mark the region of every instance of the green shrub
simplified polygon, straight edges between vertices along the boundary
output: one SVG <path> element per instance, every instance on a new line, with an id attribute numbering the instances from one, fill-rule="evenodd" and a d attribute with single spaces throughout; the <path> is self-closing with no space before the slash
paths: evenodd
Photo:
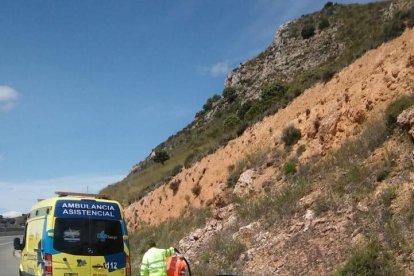
<path id="1" fill-rule="evenodd" d="M 318 24 L 318 28 L 319 30 L 323 30 L 329 27 L 330 25 L 329 20 L 327 18 L 323 17 L 324 18 L 321 18 Z"/>
<path id="2" fill-rule="evenodd" d="M 305 145 L 301 145 L 297 148 L 296 153 L 298 157 L 302 155 L 306 150 L 306 146 Z"/>
<path id="3" fill-rule="evenodd" d="M 213 96 L 209 98 L 203 106 L 203 110 L 207 112 L 208 111 L 212 109 L 214 103 L 217 102 L 220 98 L 221 100 L 221 96 L 217 95 L 213 95 Z"/>
<path id="4" fill-rule="evenodd" d="M 287 161 L 284 165 L 284 171 L 285 175 L 292 175 L 296 173 L 297 171 L 296 166 L 296 162 L 294 160 L 291 160 Z"/>
<path id="5" fill-rule="evenodd" d="M 333 6 L 334 5 L 333 2 L 329 1 L 324 5 L 323 9 L 327 9 Z"/>
<path id="6" fill-rule="evenodd" d="M 352 252 L 345 265 L 337 271 L 335 275 L 338 276 L 366 275 L 368 276 L 395 275 L 400 275 L 401 273 L 397 266 L 395 265 L 395 261 L 391 254 L 385 251 L 384 249 L 378 241 L 374 240 L 374 241 L 369 242 L 366 246 L 354 249 Z"/>
<path id="7" fill-rule="evenodd" d="M 399 115 L 406 109 L 410 107 L 414 104 L 414 96 L 402 96 L 394 101 L 388 105 L 385 111 L 386 123 L 387 126 L 389 130 L 391 130 L 395 128 L 398 115 Z"/>
<path id="8" fill-rule="evenodd" d="M 303 39 L 308 39 L 314 36 L 315 34 L 315 28 L 313 24 L 308 23 L 302 28 L 301 35 Z"/>
<path id="9" fill-rule="evenodd" d="M 375 189 L 372 183 L 368 182 L 366 175 L 367 174 L 366 169 L 363 165 L 359 164 L 354 164 L 347 167 L 345 167 L 345 172 L 339 178 L 335 183 L 333 183 L 334 190 L 338 195 L 342 196 L 347 195 L 351 195 L 355 201 L 359 201 L 366 197 L 370 193 Z"/>
<path id="10" fill-rule="evenodd" d="M 412 191 L 410 195 L 410 198 L 409 203 L 407 207 L 404 211 L 408 222 L 411 224 L 414 222 L 414 191 Z"/>
<path id="11" fill-rule="evenodd" d="M 223 97 L 226 101 L 230 103 L 234 102 L 237 98 L 237 93 L 235 89 L 231 87 L 226 87 L 223 91 Z"/>
<path id="12" fill-rule="evenodd" d="M 249 110 L 252 106 L 253 105 L 253 101 L 249 100 L 251 101 L 248 101 L 241 105 L 242 106 L 238 109 L 237 114 L 238 116 L 242 121 L 245 117 L 245 115 Z"/>
<path id="13" fill-rule="evenodd" d="M 263 111 L 262 107 L 259 103 L 255 102 L 248 110 L 245 114 L 244 117 L 246 120 L 250 121 L 254 121 Z"/>
<path id="14" fill-rule="evenodd" d="M 191 190 L 194 196 L 197 197 L 200 195 L 202 187 L 198 184 L 196 184 Z"/>
<path id="15" fill-rule="evenodd" d="M 330 68 L 327 69 L 322 72 L 321 78 L 324 83 L 326 83 L 331 80 L 336 73 L 336 71 L 332 69 L 328 69 Z"/>
<path id="16" fill-rule="evenodd" d="M 181 171 L 183 167 L 183 165 L 179 164 L 177 165 L 173 168 L 171 172 L 171 176 L 174 176 L 181 172 Z"/>
<path id="17" fill-rule="evenodd" d="M 273 103 L 285 97 L 287 93 L 288 89 L 284 84 L 277 82 L 266 85 L 265 87 L 262 91 L 261 96 L 261 100 L 264 106 L 269 106 Z"/>
<path id="18" fill-rule="evenodd" d="M 249 124 L 243 121 L 239 126 L 236 132 L 236 134 L 238 137 L 242 135 L 244 132 L 249 126 Z"/>
<path id="19" fill-rule="evenodd" d="M 293 126 L 288 126 L 290 127 L 285 128 L 282 133 L 282 140 L 286 147 L 287 146 L 291 146 L 297 143 L 301 137 L 301 131 Z"/>
<path id="20" fill-rule="evenodd" d="M 199 157 L 198 157 L 200 153 L 196 150 L 196 151 L 191 152 L 186 158 L 184 162 L 184 167 L 187 168 L 191 167 L 191 165 L 197 161 Z"/>
<path id="21" fill-rule="evenodd" d="M 161 163 L 163 166 L 165 162 L 166 161 L 170 159 L 170 157 L 166 151 L 162 150 L 155 152 L 155 156 L 152 159 L 153 161 L 157 163 Z"/>
<path id="22" fill-rule="evenodd" d="M 386 168 L 382 170 L 377 173 L 376 178 L 377 182 L 381 182 L 386 179 L 390 172 L 389 169 Z"/>
<path id="23" fill-rule="evenodd" d="M 229 131 L 234 129 L 235 128 L 240 125 L 241 122 L 239 118 L 234 114 L 230 114 L 225 120 L 224 123 L 225 131 Z"/>
<path id="24" fill-rule="evenodd" d="M 177 191 L 178 192 L 180 184 L 181 184 L 181 180 L 176 180 L 174 181 L 169 184 L 169 188 L 173 191 L 173 195 L 176 195 Z"/>
<path id="25" fill-rule="evenodd" d="M 271 224 L 278 220 L 285 218 L 288 218 L 297 211 L 298 201 L 304 196 L 310 192 L 311 188 L 309 184 L 305 179 L 298 178 L 286 183 L 282 188 L 277 191 L 271 192 L 258 199 L 244 200 L 246 199 L 236 199 L 236 210 L 239 217 L 241 220 L 248 222 L 254 221 L 261 218 L 265 218 L 266 221 Z"/>
<path id="26" fill-rule="evenodd" d="M 236 240 L 232 238 L 232 231 L 222 231 L 214 236 L 208 244 L 206 248 L 205 252 L 200 259 L 200 263 L 194 266 L 194 275 L 232 275 L 237 272 L 236 264 L 242 252 L 243 252 L 247 249 L 245 245 Z"/>

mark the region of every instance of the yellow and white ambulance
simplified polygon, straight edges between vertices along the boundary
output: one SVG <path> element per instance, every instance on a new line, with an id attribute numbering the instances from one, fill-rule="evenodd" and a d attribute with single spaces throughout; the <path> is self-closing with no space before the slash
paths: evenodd
<path id="1" fill-rule="evenodd" d="M 131 276 L 129 240 L 122 207 L 118 202 L 110 200 L 99 195 L 61 192 L 56 192 L 57 196 L 52 198 L 40 201 L 32 207 L 26 223 L 25 232 L 22 242 L 18 237 L 14 242 L 15 250 L 21 250 L 21 257 L 19 270 L 20 276 L 126 276 Z"/>

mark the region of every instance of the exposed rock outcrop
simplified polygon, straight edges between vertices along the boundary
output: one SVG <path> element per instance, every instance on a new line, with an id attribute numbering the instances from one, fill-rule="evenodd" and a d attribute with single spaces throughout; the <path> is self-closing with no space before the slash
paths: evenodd
<path id="1" fill-rule="evenodd" d="M 268 82 L 277 75 L 278 81 L 290 81 L 294 75 L 298 72 L 313 68 L 325 62 L 332 57 L 336 56 L 344 49 L 344 45 L 336 38 L 338 26 L 332 26 L 321 31 L 317 31 L 315 35 L 308 39 L 303 39 L 301 36 L 294 33 L 295 28 L 291 27 L 297 22 L 293 21 L 282 25 L 278 30 L 271 46 L 258 56 L 243 63 L 237 68 L 230 72 L 225 82 L 225 87 L 232 87 L 237 89 L 247 99 L 254 99 L 260 97 L 260 89 L 262 84 Z"/>
<path id="2" fill-rule="evenodd" d="M 251 195 L 254 191 L 255 190 L 253 184 L 254 179 L 256 176 L 256 171 L 252 169 L 247 170 L 241 174 L 237 182 L 233 191 L 233 195 L 234 194 L 240 197 Z"/>
<path id="3" fill-rule="evenodd" d="M 414 107 L 412 107 L 407 110 L 403 111 L 397 118 L 397 123 L 403 127 L 407 128 L 409 129 L 409 133 L 414 139 Z"/>

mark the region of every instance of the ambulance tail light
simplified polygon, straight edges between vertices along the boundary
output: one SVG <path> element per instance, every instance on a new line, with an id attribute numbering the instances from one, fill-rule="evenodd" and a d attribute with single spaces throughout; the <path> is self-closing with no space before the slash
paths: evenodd
<path id="1" fill-rule="evenodd" d="M 52 255 L 50 254 L 45 254 L 44 259 L 44 272 L 43 276 L 51 276 L 53 275 L 52 260 Z"/>
<path id="2" fill-rule="evenodd" d="M 126 263 L 125 272 L 125 276 L 129 276 L 133 275 L 131 273 L 131 268 L 130 257 L 128 256 L 126 256 Z"/>

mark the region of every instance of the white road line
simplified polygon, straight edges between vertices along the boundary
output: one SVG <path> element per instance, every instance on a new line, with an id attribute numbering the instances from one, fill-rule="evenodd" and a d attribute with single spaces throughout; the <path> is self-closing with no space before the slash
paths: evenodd
<path id="1" fill-rule="evenodd" d="M 5 243 L 1 243 L 0 246 L 5 245 L 12 244 L 14 242 L 9 242 Z"/>

